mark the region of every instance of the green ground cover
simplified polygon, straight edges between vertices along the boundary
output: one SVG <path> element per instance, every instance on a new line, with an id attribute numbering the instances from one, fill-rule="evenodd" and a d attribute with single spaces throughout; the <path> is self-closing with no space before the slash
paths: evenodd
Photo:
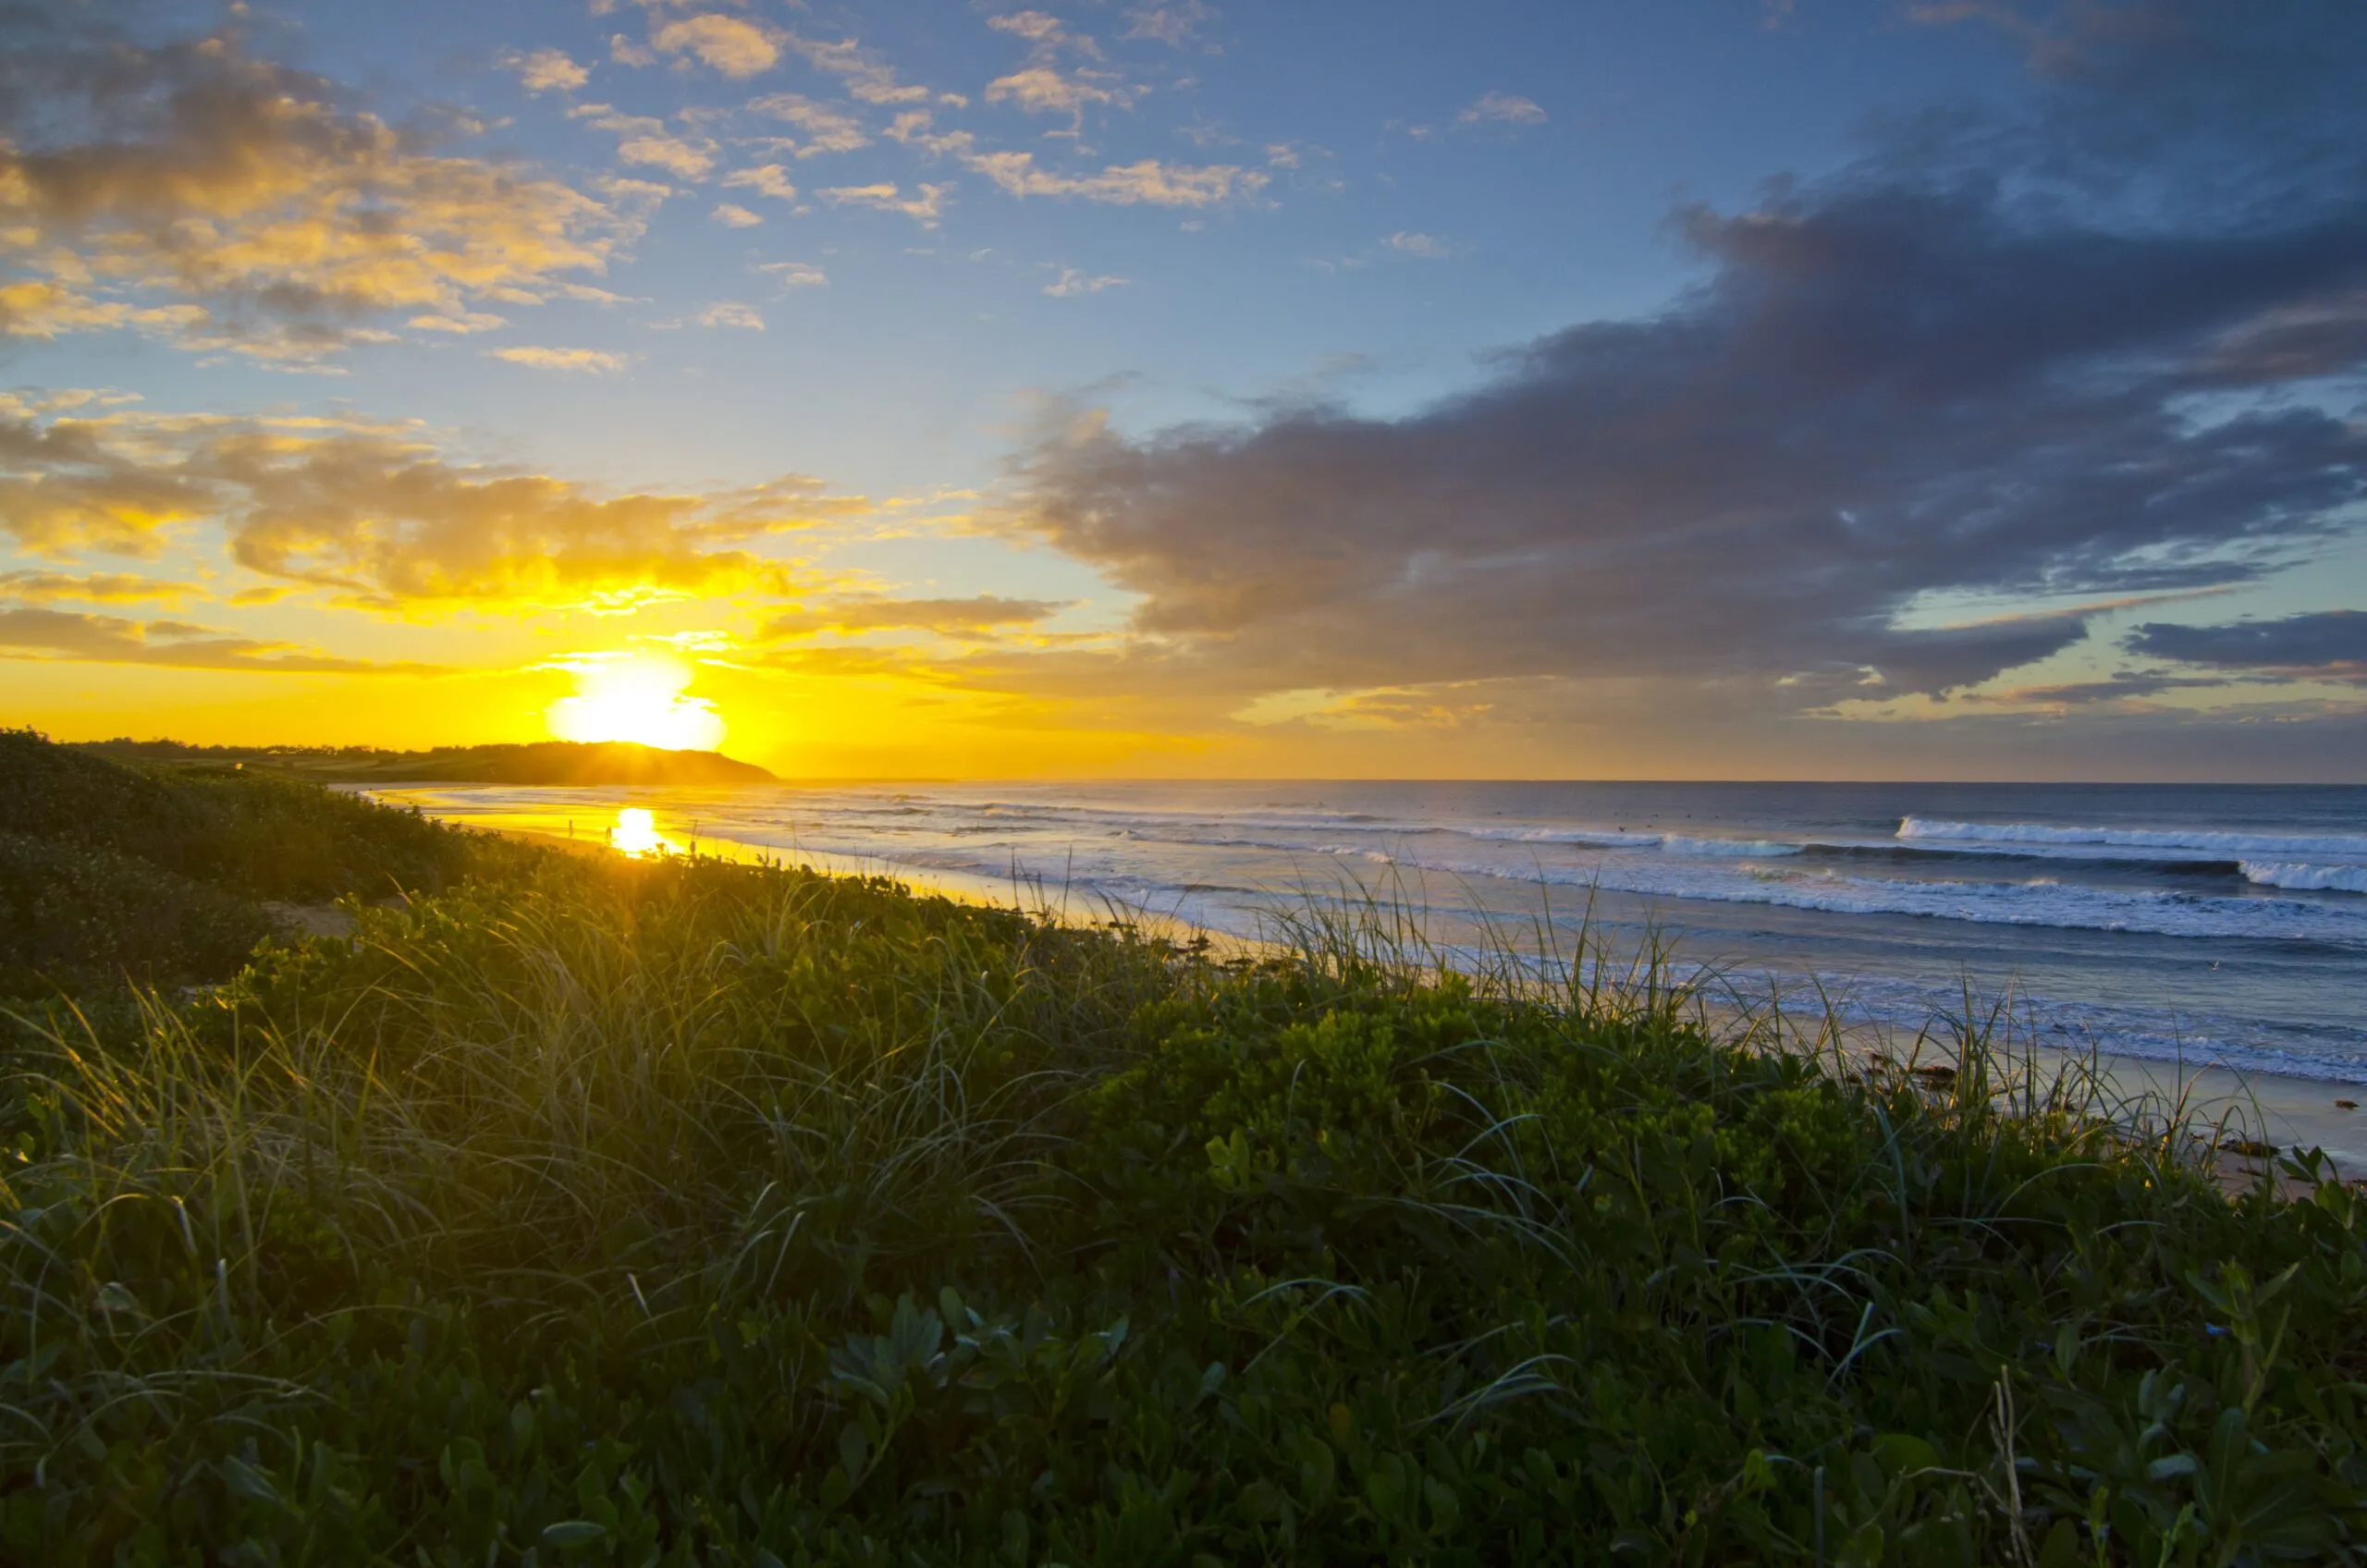
<path id="1" fill-rule="evenodd" d="M 1227 963 L 1119 928 L 1080 929 L 796 870 L 529 853 L 447 834 L 396 907 L 355 907 L 354 937 L 277 939 L 220 986 L 93 1006 L 18 1003 L 0 1105 L 0 1556 L 43 1562 L 887 1563 L 1507 1562 L 2220 1563 L 2353 1559 L 2367 1527 L 2367 1196 L 2297 1163 L 2298 1201 L 2216 1186 L 2169 1129 L 2111 1119 L 2085 1079 L 2042 1084 L 1993 1038 L 1957 1037 L 1941 1072 L 1852 1069 L 1768 1027 L 1710 1023 L 1656 971 L 1546 991 L 1514 975 L 1446 974 L 1379 911 L 1310 908 L 1282 953 Z M 137 851 L 131 820 L 74 844 L 186 878 L 240 858 Z M 86 801 L 156 802 L 147 782 L 82 782 Z"/>

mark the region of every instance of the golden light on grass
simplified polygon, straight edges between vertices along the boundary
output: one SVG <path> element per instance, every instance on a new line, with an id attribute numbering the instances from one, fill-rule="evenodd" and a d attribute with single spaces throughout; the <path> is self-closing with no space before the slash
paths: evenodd
<path id="1" fill-rule="evenodd" d="M 657 833 L 653 813 L 645 808 L 625 807 L 619 810 L 616 823 L 609 832 L 610 843 L 617 849 L 629 856 L 637 857 L 671 851 L 674 846 Z"/>
<path id="2" fill-rule="evenodd" d="M 546 716 L 549 730 L 559 739 L 577 741 L 630 741 L 671 750 L 715 750 L 725 734 L 725 723 L 707 699 L 685 694 L 695 674 L 689 665 L 671 655 L 645 653 L 587 655 L 564 664 L 576 677 L 578 692 L 550 704 Z"/>

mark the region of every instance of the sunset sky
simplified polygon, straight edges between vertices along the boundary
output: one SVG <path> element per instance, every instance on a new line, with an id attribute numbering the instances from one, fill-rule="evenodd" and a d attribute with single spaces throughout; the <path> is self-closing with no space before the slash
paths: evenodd
<path id="1" fill-rule="evenodd" d="M 59 736 L 417 746 L 604 733 L 713 744 L 790 775 L 2360 778 L 2367 752 L 2367 6 L 2319 3 L 1405 0 L 1075 0 L 1043 10 L 949 0 L 452 0 L 218 6 L 0 0 L 0 719 Z"/>

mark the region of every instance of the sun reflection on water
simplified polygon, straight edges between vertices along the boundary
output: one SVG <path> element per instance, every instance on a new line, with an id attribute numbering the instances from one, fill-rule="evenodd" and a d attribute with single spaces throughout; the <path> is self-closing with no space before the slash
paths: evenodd
<path id="1" fill-rule="evenodd" d="M 674 852 L 675 846 L 657 833 L 653 813 L 645 808 L 625 807 L 619 810 L 616 822 L 609 831 L 609 840 L 613 847 L 632 857 Z"/>

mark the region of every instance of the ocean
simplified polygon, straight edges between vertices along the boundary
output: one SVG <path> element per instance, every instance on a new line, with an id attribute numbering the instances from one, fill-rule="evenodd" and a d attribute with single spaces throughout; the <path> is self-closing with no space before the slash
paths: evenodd
<path id="1" fill-rule="evenodd" d="M 969 896 L 1060 902 L 1073 913 L 1138 913 L 1245 937 L 1265 934 L 1278 906 L 1367 891 L 1413 907 L 1429 938 L 1453 953 L 1476 949 L 1488 925 L 1569 940 L 1583 921 L 1615 951 L 1632 950 L 1653 932 L 1740 998 L 1830 996 L 1851 1020 L 1907 1031 L 2003 1002 L 2042 1044 L 2343 1082 L 2367 1082 L 2367 787 L 1320 782 L 799 785 L 730 791 L 428 787 L 371 791 L 448 819 L 604 839 L 630 809 L 670 846 L 885 873 Z"/>

